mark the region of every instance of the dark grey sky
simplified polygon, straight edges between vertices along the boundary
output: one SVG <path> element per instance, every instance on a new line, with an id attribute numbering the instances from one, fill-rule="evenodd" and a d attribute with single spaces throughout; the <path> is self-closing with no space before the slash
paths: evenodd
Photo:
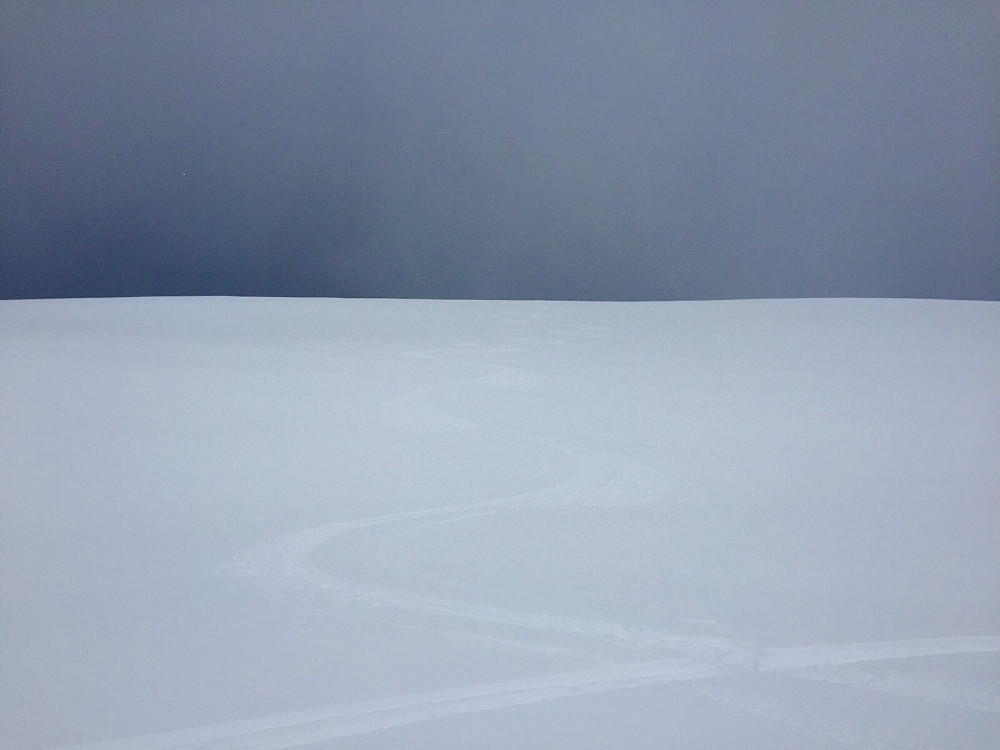
<path id="1" fill-rule="evenodd" d="M 121 2 L 7 2 L 0 9 L 0 170 L 0 297 L 199 294 L 635 299 L 795 296 L 900 296 L 1000 299 L 1000 10 L 995 2 L 528 2 Z"/>

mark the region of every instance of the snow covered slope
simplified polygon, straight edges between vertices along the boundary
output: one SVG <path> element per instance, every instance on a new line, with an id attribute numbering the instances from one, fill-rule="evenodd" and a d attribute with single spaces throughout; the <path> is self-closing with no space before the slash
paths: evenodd
<path id="1" fill-rule="evenodd" d="M 898 300 L 804 300 L 678 303 L 590 303 L 217 299 L 0 301 L 0 747 L 11 750 L 196 748 L 687 747 L 843 748 L 992 747 L 1000 731 L 1000 303 Z"/>

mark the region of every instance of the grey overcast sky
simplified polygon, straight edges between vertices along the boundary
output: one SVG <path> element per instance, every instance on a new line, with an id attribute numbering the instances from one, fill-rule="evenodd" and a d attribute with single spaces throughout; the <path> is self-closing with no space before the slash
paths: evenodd
<path id="1" fill-rule="evenodd" d="M 1000 299 L 1000 6 L 995 2 L 712 2 L 539 2 L 346 2 L 20 2 L 5 0 L 0 11 L 0 233 L 0 297 L 202 294 L 587 299 L 670 299 L 827 296 L 887 296 Z"/>

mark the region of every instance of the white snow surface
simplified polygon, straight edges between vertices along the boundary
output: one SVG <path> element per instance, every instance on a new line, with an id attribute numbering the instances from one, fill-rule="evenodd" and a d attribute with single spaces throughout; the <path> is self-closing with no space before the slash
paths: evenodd
<path id="1" fill-rule="evenodd" d="M 792 300 L 654 303 L 588 303 L 183 298 L 0 302 L 0 749 L 109 750 L 335 748 L 1000 748 L 1000 303 L 897 300 Z"/>

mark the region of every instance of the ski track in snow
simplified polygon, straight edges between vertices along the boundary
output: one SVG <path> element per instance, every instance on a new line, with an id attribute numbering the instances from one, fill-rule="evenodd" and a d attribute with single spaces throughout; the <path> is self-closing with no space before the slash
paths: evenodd
<path id="1" fill-rule="evenodd" d="M 537 488 L 497 499 L 322 524 L 268 541 L 233 559 L 224 572 L 363 606 L 432 617 L 443 624 L 433 628 L 387 617 L 394 625 L 588 662 L 599 666 L 470 686 L 339 705 L 162 733 L 69 746 L 61 750 L 281 750 L 451 716 L 627 689 L 760 672 L 784 672 L 794 676 L 991 712 L 1000 712 L 996 696 L 972 696 L 917 677 L 876 678 L 855 665 L 916 657 L 1000 652 L 1000 636 L 936 638 L 772 648 L 751 645 L 715 635 L 699 636 L 667 633 L 651 628 L 495 607 L 340 578 L 312 563 L 313 552 L 341 536 L 366 529 L 385 528 L 374 551 L 379 564 L 394 569 L 387 552 L 393 541 L 445 524 L 520 508 L 578 504 L 635 505 L 663 494 L 665 485 L 655 472 L 634 461 L 540 438 L 489 427 L 450 413 L 433 402 L 434 393 L 459 386 L 527 390 L 538 384 L 534 372 L 492 363 L 488 375 L 429 386 L 403 395 L 383 405 L 380 418 L 398 427 L 422 432 L 477 431 L 540 456 L 544 468 L 525 482 Z M 856 740 L 821 723 L 804 721 L 781 709 L 708 684 L 699 693 L 704 697 L 854 745 Z M 404 353 L 408 357 L 460 361 L 454 349 Z M 556 470 L 555 454 L 570 461 L 573 469 L 567 473 Z M 539 636 L 555 634 L 560 640 L 555 643 L 539 640 Z"/>
<path id="2" fill-rule="evenodd" d="M 743 674 L 752 671 L 775 671 L 793 667 L 826 667 L 920 656 L 1000 652 L 1000 636 L 919 639 L 893 642 L 848 644 L 764 650 L 762 660 L 758 665 L 686 658 L 639 661 L 540 676 L 361 702 L 346 703 L 326 708 L 212 725 L 199 728 L 79 745 L 64 750 L 277 750 L 296 747 L 444 717 L 627 689 Z M 772 710 L 742 706 L 779 720 Z"/>

